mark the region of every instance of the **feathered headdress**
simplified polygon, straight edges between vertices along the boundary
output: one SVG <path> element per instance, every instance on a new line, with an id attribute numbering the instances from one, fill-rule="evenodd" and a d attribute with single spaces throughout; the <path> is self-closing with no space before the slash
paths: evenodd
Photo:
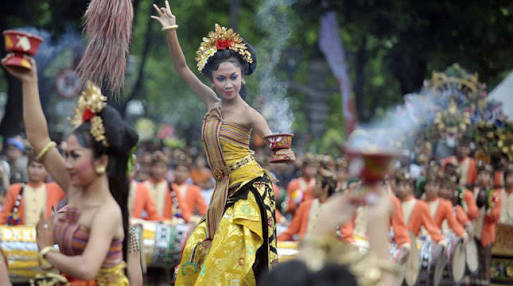
<path id="1" fill-rule="evenodd" d="M 228 29 L 217 24 L 215 24 L 215 31 L 209 32 L 208 37 L 204 37 L 199 49 L 197 50 L 196 55 L 197 66 L 199 71 L 201 72 L 207 63 L 209 58 L 213 55 L 219 50 L 224 50 L 228 49 L 232 50 L 240 55 L 247 62 L 251 64 L 253 61 L 251 54 L 248 49 L 242 38 L 239 34 L 235 32 L 231 29 Z"/>

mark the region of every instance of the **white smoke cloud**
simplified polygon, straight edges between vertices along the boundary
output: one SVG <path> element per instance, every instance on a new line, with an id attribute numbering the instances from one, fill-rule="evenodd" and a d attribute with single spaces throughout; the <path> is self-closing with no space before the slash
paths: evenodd
<path id="1" fill-rule="evenodd" d="M 420 94 L 409 94 L 404 97 L 404 104 L 388 109 L 384 117 L 378 119 L 368 125 L 358 127 L 350 136 L 347 146 L 349 150 L 364 151 L 400 151 L 399 148 L 408 148 L 412 146 L 415 135 L 419 130 L 434 120 L 435 115 L 441 106 L 446 106 L 448 98 L 439 96 L 430 92 L 424 92 Z"/>
<path id="2" fill-rule="evenodd" d="M 266 119 L 273 132 L 290 132 L 294 117 L 290 109 L 290 105 L 286 96 L 287 90 L 287 85 L 282 81 L 280 81 L 276 73 L 276 67 L 280 60 L 282 52 L 286 45 L 291 33 L 291 22 L 289 18 L 290 13 L 289 8 L 295 2 L 292 0 L 266 0 L 258 12 L 256 18 L 259 23 L 261 28 L 266 34 L 263 40 L 256 47 L 259 60 L 258 79 L 259 89 L 258 94 L 259 98 L 263 98 L 263 104 L 261 112 Z"/>

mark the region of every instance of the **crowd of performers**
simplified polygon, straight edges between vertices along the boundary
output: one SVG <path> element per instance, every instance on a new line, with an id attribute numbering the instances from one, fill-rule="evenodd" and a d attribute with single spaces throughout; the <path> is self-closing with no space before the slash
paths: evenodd
<path id="1" fill-rule="evenodd" d="M 471 142 L 462 138 L 452 154 L 441 160 L 425 160 L 415 168 L 419 171 L 414 178 L 407 163 L 400 164 L 381 182 L 372 186 L 362 186 L 360 178 L 349 176 L 348 161 L 343 153 L 337 158 L 309 155 L 297 160 L 291 148 L 271 148 L 272 159 L 290 164 L 270 165 L 250 151 L 251 134 L 265 139 L 268 147 L 273 134 L 262 115 L 245 102 L 245 78 L 255 70 L 257 62 L 255 52 L 237 33 L 218 25 L 203 41 L 197 53 L 197 68 L 209 81 L 209 85 L 204 84 L 187 65 L 179 43 L 177 21 L 166 0 L 164 8 L 155 6 L 157 15 L 151 17 L 160 23 L 168 44 L 173 67 L 208 109 L 203 121 L 202 136 L 206 156 L 190 160 L 187 153 L 164 150 L 136 150 L 138 135 L 107 102 L 98 85 L 88 81 L 80 98 L 72 121 L 75 125 L 74 131 L 59 145 L 50 139 L 47 123 L 39 99 L 36 61 L 26 56 L 33 69 L 21 70 L 5 66 L 7 71 L 23 83 L 23 116 L 28 147 L 16 138 L 7 143 L 9 147 L 25 152 L 26 179 L 16 179 L 22 182 L 10 185 L 3 179 L 7 189 L 0 216 L 0 224 L 35 226 L 40 268 L 49 272 L 35 281 L 41 285 L 45 283 L 80 285 L 142 285 L 141 246 L 129 223 L 139 220 L 194 224 L 183 246 L 179 266 L 166 270 L 174 275 L 175 285 L 400 285 L 406 263 L 417 248 L 416 239 L 428 239 L 444 253 L 454 237 L 466 243 L 476 242 L 479 265 L 475 272 L 468 271 L 462 283 L 470 285 L 489 285 L 491 252 L 497 224 L 513 224 L 513 167 L 505 163 L 500 171 L 471 157 Z M 278 256 L 278 241 L 300 241 L 298 258 L 281 264 Z M 0 284 L 8 286 L 6 260 L 0 258 Z M 365 242 L 365 252 L 357 247 Z"/>

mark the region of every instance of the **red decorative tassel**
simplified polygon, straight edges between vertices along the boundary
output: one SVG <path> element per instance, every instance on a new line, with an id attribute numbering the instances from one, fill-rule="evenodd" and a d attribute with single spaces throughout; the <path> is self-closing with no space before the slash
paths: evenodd
<path id="1" fill-rule="evenodd" d="M 125 72 L 132 27 L 133 11 L 131 0 L 92 0 L 89 5 L 85 15 L 85 23 L 84 32 L 89 39 L 89 43 L 83 57 L 78 65 L 77 70 L 83 83 L 90 80 L 100 87 L 105 82 L 115 95 L 119 92 L 124 83 Z"/>

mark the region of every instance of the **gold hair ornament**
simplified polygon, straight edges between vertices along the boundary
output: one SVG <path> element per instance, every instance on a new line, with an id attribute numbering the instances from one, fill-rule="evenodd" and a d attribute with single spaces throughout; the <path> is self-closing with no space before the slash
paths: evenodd
<path id="1" fill-rule="evenodd" d="M 204 37 L 199 49 L 197 50 L 196 55 L 197 66 L 199 71 L 201 72 L 207 63 L 209 58 L 213 55 L 219 50 L 224 50 L 228 49 L 232 50 L 240 55 L 247 62 L 251 64 L 253 61 L 251 54 L 248 49 L 242 38 L 239 34 L 233 31 L 233 29 L 228 29 L 217 24 L 215 24 L 215 31 L 209 32 L 208 37 Z"/>
<path id="2" fill-rule="evenodd" d="M 104 108 L 107 104 L 107 98 L 102 95 L 100 88 L 88 80 L 86 88 L 82 93 L 74 110 L 74 114 L 70 122 L 76 127 L 90 120 L 91 124 L 91 128 L 90 131 L 97 142 L 102 142 L 105 147 L 109 146 L 105 134 L 105 130 L 102 118 L 98 115 Z"/>

